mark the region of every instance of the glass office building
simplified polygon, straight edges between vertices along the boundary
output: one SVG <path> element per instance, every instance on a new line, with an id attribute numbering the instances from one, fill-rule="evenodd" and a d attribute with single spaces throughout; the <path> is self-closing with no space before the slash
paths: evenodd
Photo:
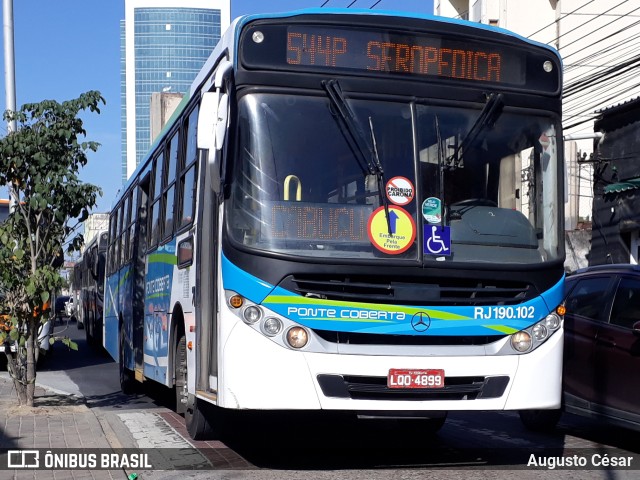
<path id="1" fill-rule="evenodd" d="M 125 0 L 125 18 L 121 25 L 121 37 L 122 153 L 122 178 L 124 183 L 146 154 L 151 144 L 151 96 L 155 93 L 184 93 L 189 89 L 193 80 L 219 40 L 230 21 L 230 0 Z"/>

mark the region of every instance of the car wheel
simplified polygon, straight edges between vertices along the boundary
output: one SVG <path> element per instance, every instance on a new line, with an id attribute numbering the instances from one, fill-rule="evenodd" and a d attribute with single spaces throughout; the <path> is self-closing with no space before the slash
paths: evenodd
<path id="1" fill-rule="evenodd" d="M 550 432 L 554 430 L 562 414 L 562 409 L 540 409 L 536 410 L 522 410 L 518 412 L 522 423 L 529 430 L 535 432 Z"/>

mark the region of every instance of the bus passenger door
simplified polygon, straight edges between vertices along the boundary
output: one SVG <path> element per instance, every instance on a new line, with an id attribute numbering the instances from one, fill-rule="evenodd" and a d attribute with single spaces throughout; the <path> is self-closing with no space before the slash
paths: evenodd
<path id="1" fill-rule="evenodd" d="M 148 197 L 150 181 L 150 175 L 148 175 L 139 183 L 137 194 L 137 217 L 133 227 L 134 231 L 132 233 L 137 241 L 129 240 L 133 243 L 132 262 L 133 288 L 132 297 L 133 343 L 135 370 L 135 378 L 139 381 L 143 381 L 144 349 L 145 296 L 145 270 L 147 249 Z"/>

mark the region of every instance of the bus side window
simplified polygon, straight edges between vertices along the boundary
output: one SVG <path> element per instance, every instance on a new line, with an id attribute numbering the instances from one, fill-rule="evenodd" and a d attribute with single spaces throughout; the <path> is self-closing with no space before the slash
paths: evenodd
<path id="1" fill-rule="evenodd" d="M 166 240 L 173 234 L 174 220 L 175 194 L 176 169 L 178 168 L 178 162 L 180 130 L 176 130 L 169 142 L 169 151 L 167 169 L 165 177 L 163 193 L 164 218 L 163 239 Z"/>
<path id="2" fill-rule="evenodd" d="M 186 131 L 184 136 L 186 145 L 186 148 L 181 148 L 181 152 L 184 152 L 184 158 L 179 160 L 179 174 L 178 189 L 176 193 L 177 204 L 176 231 L 181 229 L 192 223 L 194 215 L 195 202 L 196 196 L 197 149 L 196 145 L 197 135 L 197 128 L 198 108 L 196 107 L 190 114 L 184 127 Z"/>
<path id="3" fill-rule="evenodd" d="M 161 150 L 154 160 L 154 180 L 152 201 L 150 209 L 150 222 L 148 230 L 149 234 L 149 246 L 154 247 L 157 245 L 161 234 L 161 227 L 160 220 L 162 192 L 162 182 L 164 167 L 164 152 Z"/>

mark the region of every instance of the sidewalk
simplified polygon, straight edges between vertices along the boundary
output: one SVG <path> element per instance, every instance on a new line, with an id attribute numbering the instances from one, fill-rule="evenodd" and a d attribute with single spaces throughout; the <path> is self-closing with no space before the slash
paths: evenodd
<path id="1" fill-rule="evenodd" d="M 13 384 L 6 376 L 0 378 L 0 480 L 54 480 L 63 479 L 126 480 L 130 474 L 135 473 L 138 480 L 147 480 L 153 478 L 181 478 L 201 472 L 204 478 L 212 478 L 226 470 L 252 470 L 256 468 L 220 441 L 192 441 L 186 431 L 183 418 L 166 408 L 148 408 L 138 403 L 136 407 L 117 409 L 97 407 L 85 398 L 36 384 L 34 408 L 19 407 Z M 53 454 L 60 453 L 67 449 L 71 452 L 83 453 L 83 449 L 99 449 L 91 452 L 99 456 L 106 453 L 146 453 L 153 469 L 126 467 L 111 470 L 91 469 L 62 470 L 26 469 L 6 470 L 7 460 L 6 450 L 24 450 L 40 449 L 40 466 L 44 465 L 44 454 L 50 448 Z"/>
<path id="2" fill-rule="evenodd" d="M 101 422 L 85 404 L 84 399 L 36 386 L 35 399 L 35 408 L 18 407 L 17 398 L 12 382 L 0 378 L 0 450 L 49 449 L 75 448 L 80 449 L 111 449 L 115 446 L 122 446 L 113 432 L 106 422 Z M 127 474 L 124 469 L 118 470 L 1 470 L 7 466 L 6 456 L 0 460 L 0 479 L 31 479 L 44 480 L 73 479 L 118 480 L 127 479 Z"/>

